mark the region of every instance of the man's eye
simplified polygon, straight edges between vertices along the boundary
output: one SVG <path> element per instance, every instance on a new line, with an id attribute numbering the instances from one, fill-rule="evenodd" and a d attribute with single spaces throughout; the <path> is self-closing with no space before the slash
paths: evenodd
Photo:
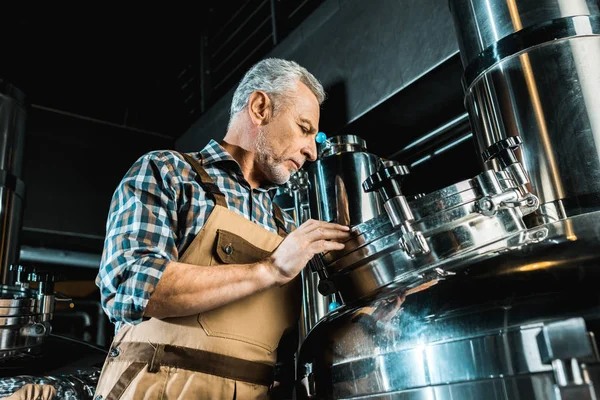
<path id="1" fill-rule="evenodd" d="M 300 126 L 303 132 L 305 133 L 309 133 L 309 129 L 303 126 Z"/>

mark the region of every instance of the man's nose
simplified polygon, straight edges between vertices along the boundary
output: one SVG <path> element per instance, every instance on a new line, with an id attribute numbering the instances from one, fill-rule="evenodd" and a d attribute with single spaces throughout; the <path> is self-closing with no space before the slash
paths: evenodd
<path id="1" fill-rule="evenodd" d="M 316 161 L 317 157 L 317 149 L 315 140 L 311 137 L 308 144 L 302 149 L 302 153 L 308 161 Z"/>

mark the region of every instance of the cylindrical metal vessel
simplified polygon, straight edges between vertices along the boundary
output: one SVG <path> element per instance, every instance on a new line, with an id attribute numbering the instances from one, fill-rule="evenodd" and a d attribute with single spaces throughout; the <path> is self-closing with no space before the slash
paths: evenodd
<path id="1" fill-rule="evenodd" d="M 24 353 L 34 353 L 36 349 L 50 333 L 50 322 L 54 308 L 54 294 L 42 294 L 37 291 L 16 286 L 0 286 L 0 361 Z"/>
<path id="2" fill-rule="evenodd" d="M 600 331 L 600 299 L 597 284 L 600 274 L 600 25 L 598 1 L 570 0 L 451 0 L 465 71 L 466 102 L 485 172 L 472 179 L 402 203 L 399 215 L 408 215 L 400 233 L 383 215 L 354 226 L 345 250 L 322 255 L 330 278 L 349 302 L 322 320 L 311 332 L 300 349 L 299 362 L 309 364 L 316 398 L 337 399 L 535 399 L 596 399 L 600 393 L 600 358 L 597 348 Z M 427 243 L 420 252 L 409 252 L 401 239 L 414 237 L 417 231 Z M 520 218 L 533 211 L 540 212 L 528 229 Z"/>
<path id="3" fill-rule="evenodd" d="M 367 193 L 362 190 L 362 183 L 379 168 L 380 158 L 368 152 L 365 141 L 353 135 L 345 135 L 331 138 L 319 145 L 319 159 L 307 167 L 310 185 L 310 196 L 309 201 L 312 218 L 352 226 L 365 222 L 384 213 L 383 204 L 377 193 Z"/>
<path id="4" fill-rule="evenodd" d="M 596 15 L 599 7 L 597 0 L 507 0 L 503 1 L 457 0 L 450 0 L 450 5 L 458 32 L 458 38 L 462 63 L 466 67 L 472 62 L 485 50 L 500 40 L 518 31 L 549 21 L 567 17 Z"/>
<path id="5" fill-rule="evenodd" d="M 520 198 L 515 185 L 506 172 L 488 171 L 477 177 L 416 198 L 411 198 L 408 203 L 414 215 L 413 228 L 421 233 L 429 249 L 428 253 L 411 256 L 402 245 L 403 230 L 392 226 L 388 215 L 382 215 L 353 228 L 344 250 L 324 253 L 322 259 L 330 278 L 346 303 L 354 303 L 374 298 L 391 290 L 406 289 L 442 277 L 452 269 L 471 261 L 494 248 L 500 249 L 507 245 L 504 239 L 515 233 L 527 229 L 521 217 L 535 210 L 535 203 L 527 205 L 527 198 Z M 500 198 L 504 205 L 492 211 L 485 210 L 482 204 L 488 200 L 498 202 Z M 496 186 L 494 193 L 488 190 L 490 186 Z"/>
<path id="6" fill-rule="evenodd" d="M 503 247 L 481 252 L 481 257 L 455 270 L 455 274 L 407 292 L 388 293 L 388 297 L 352 308 L 345 306 L 323 319 L 306 339 L 299 356 L 300 363 L 311 363 L 316 397 L 322 399 L 484 399 L 510 400 L 591 399 L 600 394 L 600 367 L 596 339 L 600 333 L 600 302 L 597 288 L 600 260 L 600 211 L 532 228 L 527 234 L 517 233 L 506 240 Z"/>
<path id="7" fill-rule="evenodd" d="M 10 265 L 17 266 L 19 261 L 19 239 L 21 226 L 25 186 L 20 179 L 21 175 L 26 118 L 26 112 L 23 93 L 13 86 L 0 79 L 0 212 L 0 220 L 2 244 L 0 248 L 0 274 L 1 284 L 14 284 L 14 277 L 10 272 Z"/>
<path id="8" fill-rule="evenodd" d="M 511 136 L 521 136 L 523 143 L 518 157 L 529 174 L 531 192 L 539 197 L 541 205 L 536 224 L 596 210 L 600 207 L 600 112 L 600 44 L 600 13 L 597 0 L 517 0 L 495 1 L 450 0 L 451 8 L 454 17 L 464 68 L 465 103 L 485 168 L 498 168 L 496 160 L 489 160 L 488 147 Z"/>

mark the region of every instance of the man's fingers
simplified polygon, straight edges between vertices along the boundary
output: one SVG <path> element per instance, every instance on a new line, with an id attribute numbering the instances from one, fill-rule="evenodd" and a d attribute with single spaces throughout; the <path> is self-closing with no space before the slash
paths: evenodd
<path id="1" fill-rule="evenodd" d="M 313 254 L 317 254 L 329 251 L 336 251 L 343 250 L 346 246 L 342 243 L 325 240 L 320 240 L 313 242 L 309 249 Z"/>
<path id="2" fill-rule="evenodd" d="M 335 223 L 331 223 L 322 221 L 314 220 L 308 220 L 313 222 L 309 224 L 307 223 L 303 230 L 307 233 L 319 229 L 331 229 L 340 231 L 349 232 L 350 228 L 347 226 Z"/>
<path id="3" fill-rule="evenodd" d="M 306 234 L 306 238 L 310 241 L 313 241 L 325 239 L 348 239 L 350 236 L 349 232 L 346 232 L 335 229 L 329 229 L 320 227 Z"/>

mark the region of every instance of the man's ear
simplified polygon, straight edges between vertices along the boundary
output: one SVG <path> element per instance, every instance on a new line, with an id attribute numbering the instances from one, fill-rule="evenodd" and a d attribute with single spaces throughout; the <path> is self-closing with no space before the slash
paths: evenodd
<path id="1" fill-rule="evenodd" d="M 272 116 L 272 103 L 270 98 L 265 92 L 261 91 L 254 91 L 250 96 L 248 104 L 248 111 L 250 118 L 254 124 L 258 126 L 267 124 L 270 120 Z"/>

